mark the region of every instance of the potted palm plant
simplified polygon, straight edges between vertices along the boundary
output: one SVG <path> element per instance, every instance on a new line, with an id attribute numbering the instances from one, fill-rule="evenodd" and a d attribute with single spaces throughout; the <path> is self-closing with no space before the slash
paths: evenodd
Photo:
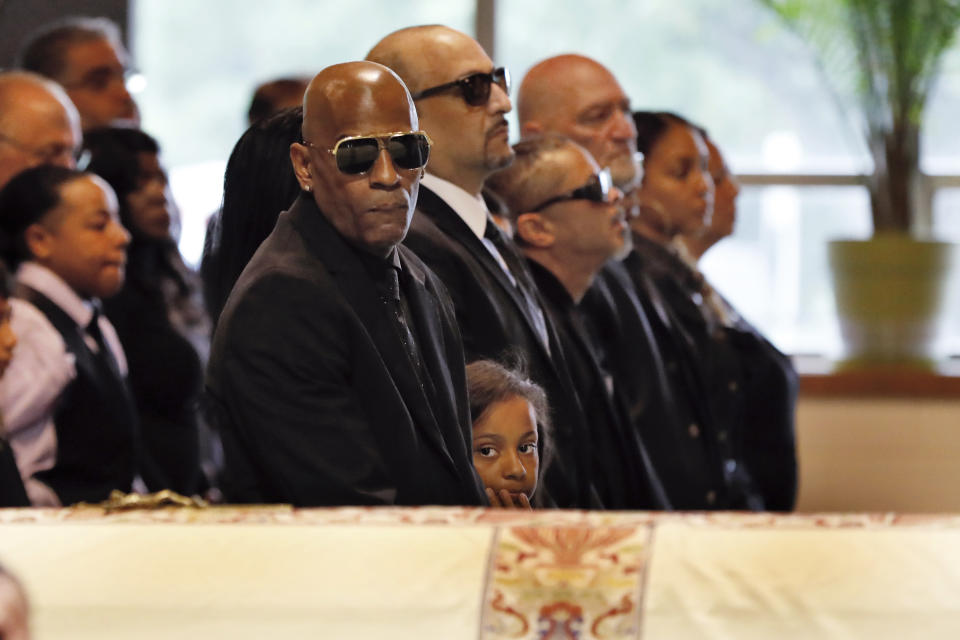
<path id="1" fill-rule="evenodd" d="M 920 142 L 925 106 L 940 69 L 943 55 L 953 43 L 960 23 L 960 0 L 758 0 L 772 10 L 812 48 L 819 67 L 845 114 L 861 125 L 875 170 L 864 179 L 870 195 L 874 235 L 870 241 L 832 241 L 829 252 L 841 329 L 847 350 L 847 364 L 905 363 L 928 364 L 945 287 L 943 282 L 950 269 L 954 246 L 928 239 L 933 219 L 920 167 Z"/>

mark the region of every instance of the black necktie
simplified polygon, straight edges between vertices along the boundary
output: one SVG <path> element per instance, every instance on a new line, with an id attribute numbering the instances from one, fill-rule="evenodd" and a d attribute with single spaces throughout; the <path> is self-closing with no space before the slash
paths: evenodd
<path id="1" fill-rule="evenodd" d="M 415 339 L 407 321 L 404 305 L 401 296 L 397 268 L 387 267 L 384 282 L 386 291 L 384 301 L 391 313 L 393 319 L 398 330 L 405 349 L 418 374 L 420 374 L 422 365 Z"/>
<path id="2" fill-rule="evenodd" d="M 118 379 L 122 379 L 119 366 L 109 346 L 106 342 L 99 326 L 100 311 L 99 306 L 94 305 L 92 318 L 86 329 L 86 333 L 93 338 L 98 348 L 97 358 L 110 369 L 110 370 Z"/>
<path id="3" fill-rule="evenodd" d="M 527 307 L 527 311 L 533 322 L 539 338 L 549 352 L 549 339 L 543 311 L 534 294 L 535 286 L 531 280 L 527 278 L 519 257 L 508 243 L 503 233 L 489 218 L 483 236 L 492 242 L 512 273 L 516 288 L 521 295 Z"/>

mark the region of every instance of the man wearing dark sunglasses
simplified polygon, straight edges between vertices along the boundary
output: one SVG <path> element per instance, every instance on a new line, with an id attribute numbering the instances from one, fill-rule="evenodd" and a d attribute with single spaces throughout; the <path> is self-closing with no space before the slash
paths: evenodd
<path id="1" fill-rule="evenodd" d="M 410 88 L 423 127 L 435 141 L 428 173 L 451 183 L 472 197 L 479 195 L 488 174 L 510 164 L 513 154 L 508 141 L 508 127 L 504 116 L 513 108 L 509 97 L 510 75 L 504 68 L 497 68 L 477 42 L 463 33 L 441 26 L 427 26 L 404 29 L 387 36 L 370 51 L 366 59 L 383 64 L 394 70 Z"/>
<path id="2" fill-rule="evenodd" d="M 627 403 L 619 382 L 612 374 L 598 337 L 599 330 L 583 311 L 580 303 L 603 265 L 624 247 L 625 216 L 621 204 L 622 195 L 612 184 L 608 169 L 601 169 L 586 150 L 568 139 L 554 135 L 527 139 L 515 145 L 516 159 L 512 166 L 492 176 L 490 186 L 508 205 L 516 230 L 516 241 L 526 256 L 571 366 L 570 371 L 590 422 L 591 481 L 606 507 L 617 509 L 664 509 L 670 506 L 640 435 L 632 428 Z"/>
<path id="3" fill-rule="evenodd" d="M 420 178 L 430 153 L 430 138 L 419 129 L 417 115 L 405 86 L 391 70 L 369 61 L 330 66 L 314 78 L 305 93 L 301 142 L 291 145 L 290 158 L 302 192 L 244 269 L 225 306 L 215 334 L 208 374 L 208 386 L 224 443 L 226 462 L 224 492 L 230 501 L 284 502 L 297 505 L 422 504 L 484 504 L 482 487 L 472 465 L 463 351 L 450 300 L 438 278 L 407 248 L 400 246 L 413 214 Z"/>
<path id="4" fill-rule="evenodd" d="M 464 34 L 440 25 L 407 28 L 388 35 L 371 50 L 367 57 L 396 71 L 412 91 L 422 125 L 434 142 L 417 204 L 417 212 L 405 243 L 441 277 L 453 299 L 468 359 L 523 360 L 532 379 L 546 389 L 556 429 L 555 461 L 548 468 L 538 496 L 559 507 L 602 507 L 586 476 L 588 465 L 584 441 L 587 420 L 580 405 L 556 333 L 545 314 L 529 269 L 514 245 L 493 223 L 483 192 L 484 183 L 493 172 L 509 165 L 513 159 L 505 114 L 511 110 L 509 73 L 495 65 L 477 41 Z"/>

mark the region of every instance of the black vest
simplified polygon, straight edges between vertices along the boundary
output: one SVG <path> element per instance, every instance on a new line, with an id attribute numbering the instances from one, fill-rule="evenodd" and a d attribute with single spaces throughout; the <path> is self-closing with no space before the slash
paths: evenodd
<path id="1" fill-rule="evenodd" d="M 105 500 L 113 489 L 130 491 L 136 467 L 137 420 L 134 404 L 125 380 L 119 378 L 105 361 L 90 349 L 84 340 L 85 330 L 57 305 L 44 295 L 22 284 L 17 287 L 16 296 L 32 304 L 43 313 L 63 338 L 68 352 L 75 356 L 76 376 L 66 387 L 58 400 L 54 415 L 57 443 L 56 462 L 51 469 L 37 473 L 35 477 L 51 487 L 65 506 L 81 501 L 95 502 Z"/>

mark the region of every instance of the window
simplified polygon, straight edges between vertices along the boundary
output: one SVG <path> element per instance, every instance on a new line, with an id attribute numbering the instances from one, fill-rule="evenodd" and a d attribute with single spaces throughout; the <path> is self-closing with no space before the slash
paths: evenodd
<path id="1" fill-rule="evenodd" d="M 645 0 L 596 0 L 587 5 L 573 0 L 555 0 L 549 3 L 499 2 L 496 27 L 498 59 L 511 66 L 518 79 L 537 61 L 559 53 L 578 52 L 595 58 L 610 67 L 637 108 L 679 112 L 708 129 L 736 173 L 757 175 L 757 181 L 744 180 L 735 235 L 710 250 L 702 266 L 710 281 L 780 348 L 789 353 L 839 354 L 840 341 L 827 262 L 827 240 L 870 237 L 869 197 L 853 176 L 871 171 L 872 163 L 857 132 L 858 123 L 845 121 L 826 89 L 805 45 L 754 0 Z M 954 114 L 960 109 L 960 52 L 947 57 L 941 81 L 931 101 L 925 142 L 924 169 L 931 172 L 960 172 L 960 137 Z M 960 188 L 935 200 L 935 233 L 941 239 L 960 238 Z M 801 174 L 800 185 L 766 186 L 769 174 Z M 960 321 L 953 321 L 944 348 L 960 354 Z M 849 176 L 850 186 L 835 186 L 837 176 Z M 960 318 L 960 302 L 954 302 L 955 318 Z"/>
<path id="2" fill-rule="evenodd" d="M 785 352 L 836 354 L 839 344 L 826 260 L 826 240 L 839 237 L 868 237 L 870 230 L 867 194 L 853 177 L 870 171 L 871 163 L 855 124 L 840 117 L 804 45 L 753 0 L 559 0 L 528 2 L 502 0 L 496 4 L 494 59 L 510 68 L 517 82 L 536 61 L 563 52 L 580 52 L 604 62 L 615 72 L 636 107 L 678 111 L 710 129 L 735 172 L 759 177 L 744 181 L 737 232 L 706 255 L 703 267 L 714 284 Z M 162 140 L 173 186 L 184 213 L 182 248 L 189 260 L 198 260 L 206 217 L 219 206 L 223 166 L 234 143 L 245 128 L 245 112 L 254 85 L 268 78 L 293 74 L 311 75 L 330 63 L 362 58 L 375 42 L 394 29 L 415 24 L 443 23 L 471 34 L 478 6 L 488 6 L 495 0 L 410 0 L 400 3 L 365 0 L 342 3 L 291 0 L 270 4 L 248 0 L 133 0 L 133 53 L 150 84 L 139 97 L 146 129 Z M 960 173 L 960 137 L 954 113 L 960 112 L 960 50 L 948 55 L 928 112 L 923 163 L 928 173 Z M 935 232 L 940 238 L 960 241 L 960 180 L 936 180 Z M 953 353 L 960 353 L 960 321 L 954 320 L 946 344 Z M 770 185 L 770 174 L 808 174 L 794 184 Z M 954 318 L 960 318 L 960 285 L 954 287 Z"/>
<path id="3" fill-rule="evenodd" d="M 605 63 L 615 74 L 637 109 L 673 110 L 705 126 L 723 148 L 738 172 L 761 173 L 784 171 L 819 173 L 851 173 L 863 171 L 870 163 L 862 143 L 836 116 L 835 107 L 802 45 L 753 0 L 644 0 L 599 0 L 586 4 L 573 0 L 555 0 L 549 3 L 503 2 L 498 4 L 497 39 L 498 58 L 510 65 L 518 79 L 537 61 L 559 53 L 579 52 Z M 790 158 L 770 158 L 771 143 L 790 150 Z"/>
<path id="4" fill-rule="evenodd" d="M 285 0 L 273 3 L 254 0 L 132 0 L 132 56 L 149 83 L 137 96 L 143 115 L 143 128 L 160 139 L 182 218 L 181 249 L 186 259 L 196 265 L 201 255 L 207 218 L 221 205 L 224 165 L 235 143 L 246 128 L 246 113 L 254 88 L 263 81 L 282 76 L 311 76 L 330 64 L 361 59 L 381 37 L 394 30 L 415 24 L 440 23 L 471 33 L 475 9 L 474 0 L 406 0 L 389 4 L 378 0 L 352 0 L 348 2 L 317 2 L 313 0 Z"/>

